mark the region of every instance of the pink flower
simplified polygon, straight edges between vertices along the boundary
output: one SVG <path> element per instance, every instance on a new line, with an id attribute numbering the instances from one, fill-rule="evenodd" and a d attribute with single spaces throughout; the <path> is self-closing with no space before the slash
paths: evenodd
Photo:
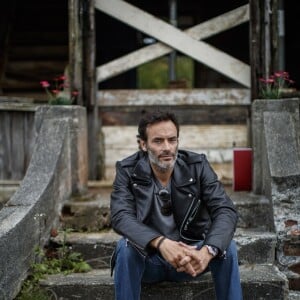
<path id="1" fill-rule="evenodd" d="M 44 88 L 46 88 L 50 86 L 49 82 L 47 81 L 40 81 L 41 86 Z"/>
<path id="2" fill-rule="evenodd" d="M 39 82 L 41 85 L 45 90 L 48 96 L 48 102 L 51 104 L 64 104 L 62 105 L 72 104 L 78 94 L 77 90 L 71 92 L 67 90 L 66 89 L 64 93 L 60 93 L 65 89 L 69 87 L 69 83 L 67 81 L 67 77 L 64 75 L 58 75 L 49 82 L 44 80 Z"/>
<path id="3" fill-rule="evenodd" d="M 78 96 L 79 92 L 77 91 L 73 91 L 72 93 L 72 97 L 73 95 L 74 97 Z"/>
<path id="4" fill-rule="evenodd" d="M 270 75 L 269 78 L 261 78 L 259 79 L 261 83 L 260 90 L 261 88 L 261 96 L 264 98 L 280 98 L 283 90 L 289 86 L 290 85 L 294 83 L 294 81 L 289 79 L 289 73 L 285 71 L 276 71 L 278 72 L 274 72 L 274 74 Z"/>
<path id="5" fill-rule="evenodd" d="M 60 90 L 54 89 L 50 91 L 55 95 L 56 95 L 60 92 L 58 91 Z"/>

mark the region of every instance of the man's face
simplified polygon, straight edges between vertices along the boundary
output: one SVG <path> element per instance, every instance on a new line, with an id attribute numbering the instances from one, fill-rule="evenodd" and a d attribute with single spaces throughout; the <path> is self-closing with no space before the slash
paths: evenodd
<path id="1" fill-rule="evenodd" d="M 172 121 L 163 121 L 152 125 L 148 125 L 147 130 L 147 141 L 141 141 L 141 146 L 143 150 L 148 152 L 149 159 L 152 166 L 161 172 L 166 172 L 173 169 L 175 162 L 177 158 L 178 146 L 177 130 L 176 127 Z"/>

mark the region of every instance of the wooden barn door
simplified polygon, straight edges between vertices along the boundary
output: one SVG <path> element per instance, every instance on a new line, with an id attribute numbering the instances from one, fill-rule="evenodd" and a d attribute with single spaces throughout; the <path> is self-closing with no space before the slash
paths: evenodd
<path id="1" fill-rule="evenodd" d="M 250 67 L 243 62 L 216 48 L 211 46 L 202 40 L 226 30 L 230 29 L 243 23 L 249 21 L 249 5 L 245 5 L 234 10 L 197 25 L 184 31 L 182 31 L 168 23 L 122 0 L 95 0 L 95 7 L 106 14 L 160 41 L 160 42 L 150 45 L 119 58 L 97 67 L 97 82 L 101 82 L 109 78 L 136 67 L 140 65 L 170 53 L 175 49 L 197 61 L 211 68 L 246 87 L 250 89 Z"/>

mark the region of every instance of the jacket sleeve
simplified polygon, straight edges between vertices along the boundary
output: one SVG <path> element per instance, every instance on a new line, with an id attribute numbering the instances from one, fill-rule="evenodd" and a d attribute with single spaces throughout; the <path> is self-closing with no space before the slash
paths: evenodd
<path id="1" fill-rule="evenodd" d="M 206 159 L 205 158 L 203 168 L 201 174 L 200 185 L 201 183 L 201 197 L 204 202 L 206 206 L 212 222 L 210 227 L 205 238 L 204 243 L 210 245 L 217 247 L 223 253 L 229 245 L 233 237 L 236 228 L 238 217 L 232 201 L 226 193 L 223 186 L 219 180 L 218 180 L 217 176 Z"/>
<path id="2" fill-rule="evenodd" d="M 111 213 L 111 220 L 112 228 L 119 234 L 127 238 L 132 244 L 138 248 L 143 251 L 147 251 L 148 249 L 149 242 L 160 235 L 159 233 L 143 223 L 142 221 L 137 219 L 136 205 L 136 201 L 133 194 L 131 190 L 130 181 L 130 177 L 127 171 L 123 168 L 119 162 L 116 165 L 116 175 L 113 186 L 113 190 L 111 196 L 111 201 L 110 205 Z"/>

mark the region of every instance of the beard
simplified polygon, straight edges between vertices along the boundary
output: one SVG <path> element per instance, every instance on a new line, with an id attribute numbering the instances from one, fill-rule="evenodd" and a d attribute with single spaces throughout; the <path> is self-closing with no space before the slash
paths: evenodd
<path id="1" fill-rule="evenodd" d="M 173 169 L 178 155 L 178 146 L 173 154 L 171 151 L 164 151 L 159 155 L 155 155 L 155 154 L 149 147 L 147 151 L 150 163 L 160 172 L 163 173 L 169 172 L 168 171 Z M 173 160 L 170 162 L 164 162 L 160 161 L 159 156 L 161 155 L 171 155 L 173 156 Z"/>

